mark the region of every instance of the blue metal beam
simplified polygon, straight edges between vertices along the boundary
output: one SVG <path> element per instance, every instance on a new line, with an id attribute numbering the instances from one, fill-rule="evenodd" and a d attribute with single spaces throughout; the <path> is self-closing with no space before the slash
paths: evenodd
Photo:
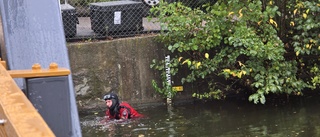
<path id="1" fill-rule="evenodd" d="M 60 66 L 58 67 L 70 68 L 69 60 L 64 33 L 59 0 L 36 0 L 38 1 L 30 0 L 0 0 L 0 5 L 3 35 L 0 39 L 1 40 L 2 54 L 6 56 L 3 58 L 7 61 L 9 69 L 13 70 L 22 69 L 30 69 L 33 64 L 37 63 L 41 64 L 43 68 L 48 68 L 51 62 L 55 62 Z M 76 103 L 74 90 L 71 73 L 68 77 L 70 93 L 70 106 L 71 110 L 72 126 L 73 129 L 69 136 L 76 137 L 82 137 L 78 113 Z M 22 88 L 25 86 L 22 80 L 17 79 L 16 82 Z"/>

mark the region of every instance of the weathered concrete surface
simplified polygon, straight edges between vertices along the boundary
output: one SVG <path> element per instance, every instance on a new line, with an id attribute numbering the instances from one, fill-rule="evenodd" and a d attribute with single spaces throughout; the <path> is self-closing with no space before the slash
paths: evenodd
<path id="1" fill-rule="evenodd" d="M 159 72 L 150 68 L 150 65 L 153 59 L 164 59 L 165 53 L 163 46 L 155 41 L 155 36 L 146 36 L 142 37 L 138 37 L 121 39 L 109 41 L 78 43 L 68 43 L 68 49 L 73 80 L 79 109 L 88 109 L 104 107 L 104 101 L 101 99 L 104 94 L 111 91 L 115 91 L 119 96 L 121 100 L 126 101 L 134 105 L 142 105 L 158 103 L 165 103 L 165 101 L 159 93 L 156 93 L 151 84 L 151 80 L 154 79 L 159 81 Z M 182 100 L 191 99 L 191 90 L 179 92 L 175 98 L 176 101 Z"/>

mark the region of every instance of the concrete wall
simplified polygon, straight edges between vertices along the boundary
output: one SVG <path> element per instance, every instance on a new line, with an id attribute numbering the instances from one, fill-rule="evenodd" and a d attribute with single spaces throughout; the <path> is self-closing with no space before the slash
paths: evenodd
<path id="1" fill-rule="evenodd" d="M 134 105 L 143 105 L 156 103 L 165 103 L 165 101 L 161 95 L 154 90 L 151 84 L 151 80 L 154 79 L 159 81 L 159 72 L 150 68 L 150 65 L 153 59 L 164 59 L 165 53 L 162 44 L 156 42 L 154 36 L 149 36 L 145 37 L 141 37 L 127 38 L 109 41 L 72 43 L 68 43 L 68 49 L 73 80 L 79 109 L 88 109 L 100 107 L 104 107 L 104 101 L 101 99 L 104 94 L 111 91 L 115 91 L 119 96 L 122 101 L 127 101 Z M 175 101 L 192 99 L 191 96 L 191 91 L 186 91 L 187 90 L 178 93 L 175 99 Z"/>

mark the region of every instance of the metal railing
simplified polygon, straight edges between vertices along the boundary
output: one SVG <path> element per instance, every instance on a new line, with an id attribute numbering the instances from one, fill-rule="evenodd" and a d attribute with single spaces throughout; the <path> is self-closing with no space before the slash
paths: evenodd
<path id="1" fill-rule="evenodd" d="M 65 0 L 61 2 L 62 17 L 64 25 L 64 29 L 67 40 L 80 39 L 110 38 L 117 37 L 128 37 L 143 34 L 157 33 L 161 30 L 160 23 L 153 21 L 157 19 L 155 19 L 150 21 L 147 19 L 151 6 L 156 6 L 160 0 L 116 0 L 118 1 L 110 0 Z M 180 1 L 187 5 L 191 7 L 197 7 L 207 2 L 213 1 L 215 0 L 166 0 L 169 2 L 173 2 Z"/>

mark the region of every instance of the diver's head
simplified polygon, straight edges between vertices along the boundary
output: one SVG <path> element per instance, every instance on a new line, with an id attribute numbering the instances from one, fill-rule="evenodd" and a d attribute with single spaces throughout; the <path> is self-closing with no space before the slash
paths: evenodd
<path id="1" fill-rule="evenodd" d="M 108 109 L 112 110 L 119 106 L 119 101 L 118 96 L 114 93 L 109 93 L 105 95 L 104 95 L 103 99 L 104 99 L 108 108 Z"/>

